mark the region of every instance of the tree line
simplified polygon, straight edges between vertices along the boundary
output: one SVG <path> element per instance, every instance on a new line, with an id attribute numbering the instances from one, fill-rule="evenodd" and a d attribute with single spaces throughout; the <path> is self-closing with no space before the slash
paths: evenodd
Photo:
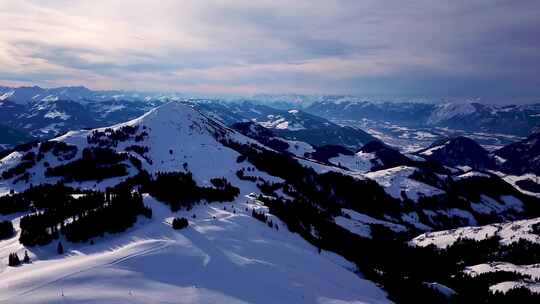
<path id="1" fill-rule="evenodd" d="M 224 178 L 214 178 L 210 180 L 213 187 L 202 187 L 197 185 L 193 179 L 192 172 L 160 172 L 156 174 L 155 178 L 144 181 L 142 187 L 142 191 L 147 192 L 158 200 L 170 205 L 172 211 L 176 211 L 182 208 L 190 208 L 196 203 L 202 200 L 224 202 L 232 201 L 237 197 L 240 192 L 239 188 L 233 186 Z"/>
<path id="2" fill-rule="evenodd" d="M 151 216 L 151 209 L 144 206 L 141 194 L 132 188 L 122 187 L 109 188 L 105 192 L 73 189 L 62 184 L 54 185 L 43 185 L 32 187 L 21 193 L 12 193 L 0 198 L 0 214 L 8 214 L 18 212 L 32 212 L 20 219 L 21 232 L 19 240 L 23 245 L 31 246 L 48 244 L 54 239 L 58 238 L 60 234 L 64 234 L 69 241 L 82 241 L 106 233 L 120 232 L 132 226 L 138 215 Z M 12 227 L 10 222 L 0 224 L 2 233 L 9 234 Z"/>

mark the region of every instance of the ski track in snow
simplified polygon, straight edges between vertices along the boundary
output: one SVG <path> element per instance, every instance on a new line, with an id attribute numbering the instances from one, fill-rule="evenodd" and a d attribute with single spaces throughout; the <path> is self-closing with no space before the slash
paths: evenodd
<path id="1" fill-rule="evenodd" d="M 251 217 L 248 213 L 253 209 L 265 209 L 253 200 L 242 202 L 243 198 L 232 203 L 200 205 L 189 211 L 180 211 L 175 215 L 164 205 L 147 196 L 144 202 L 154 210 L 154 217 L 150 220 L 140 219 L 136 225 L 124 233 L 95 238 L 95 245 L 63 242 L 66 249 L 66 256 L 59 257 L 54 254 L 55 243 L 36 250 L 28 248 L 34 262 L 18 267 L 9 267 L 0 272 L 0 294 L 2 303 L 101 303 L 107 302 L 122 303 L 344 303 L 386 303 L 385 293 L 374 284 L 361 278 L 350 270 L 354 266 L 337 255 L 327 252 L 317 254 L 317 249 L 298 236 L 290 233 L 282 222 L 270 215 L 273 222 L 279 224 L 279 230 L 273 229 Z M 173 216 L 184 216 L 190 219 L 190 227 L 176 232 L 169 224 Z M 0 248 L 13 243 L 12 239 L 0 241 Z M 19 255 L 25 248 L 17 242 Z"/>

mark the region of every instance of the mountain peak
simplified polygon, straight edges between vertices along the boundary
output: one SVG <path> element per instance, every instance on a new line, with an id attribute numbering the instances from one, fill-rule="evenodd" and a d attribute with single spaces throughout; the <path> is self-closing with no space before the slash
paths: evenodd
<path id="1" fill-rule="evenodd" d="M 179 129 L 188 129 L 192 131 L 198 130 L 202 132 L 204 130 L 208 131 L 215 135 L 216 133 L 223 134 L 231 130 L 222 124 L 206 116 L 189 104 L 175 101 L 171 101 L 151 110 L 147 113 L 125 124 L 141 124 L 150 127 L 165 128 L 162 132 L 167 132 L 166 128 Z"/>
<path id="2" fill-rule="evenodd" d="M 456 137 L 448 138 L 434 142 L 430 147 L 420 152 L 422 156 L 432 160 L 435 160 L 447 166 L 465 166 L 477 170 L 492 168 L 496 165 L 494 160 L 485 149 L 472 139 L 462 136 L 458 136 Z"/>
<path id="3" fill-rule="evenodd" d="M 441 104 L 436 106 L 435 109 L 428 118 L 427 123 L 434 125 L 458 117 L 460 117 L 474 113 L 476 110 L 475 103 L 468 102 L 466 103 L 447 103 Z"/>

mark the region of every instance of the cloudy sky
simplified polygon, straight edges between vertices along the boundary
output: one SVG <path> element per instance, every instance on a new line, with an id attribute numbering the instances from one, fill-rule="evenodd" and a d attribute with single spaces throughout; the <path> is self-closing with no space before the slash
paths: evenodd
<path id="1" fill-rule="evenodd" d="M 44 86 L 83 85 L 96 89 L 123 89 L 180 91 L 216 94 L 291 93 L 333 93 L 372 96 L 426 96 L 481 97 L 485 99 L 540 98 L 540 1 L 458 0 L 451 1 L 305 0 L 204 0 L 101 0 L 0 0 L 0 85 L 36 84 Z"/>

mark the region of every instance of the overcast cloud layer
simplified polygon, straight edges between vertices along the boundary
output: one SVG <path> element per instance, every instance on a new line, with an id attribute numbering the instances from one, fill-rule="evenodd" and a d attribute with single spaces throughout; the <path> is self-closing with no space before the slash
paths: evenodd
<path id="1" fill-rule="evenodd" d="M 214 94 L 293 93 L 340 93 L 370 96 L 427 96 L 482 97 L 486 100 L 505 98 L 534 98 L 540 95 L 540 1 L 515 1 L 479 0 L 433 1 L 329 0 L 319 1 L 288 0 L 190 1 L 109 0 L 105 1 L 49 0 L 0 0 L 0 85 L 37 84 L 45 86 L 85 85 L 95 89 L 126 89 L 184 91 Z"/>

